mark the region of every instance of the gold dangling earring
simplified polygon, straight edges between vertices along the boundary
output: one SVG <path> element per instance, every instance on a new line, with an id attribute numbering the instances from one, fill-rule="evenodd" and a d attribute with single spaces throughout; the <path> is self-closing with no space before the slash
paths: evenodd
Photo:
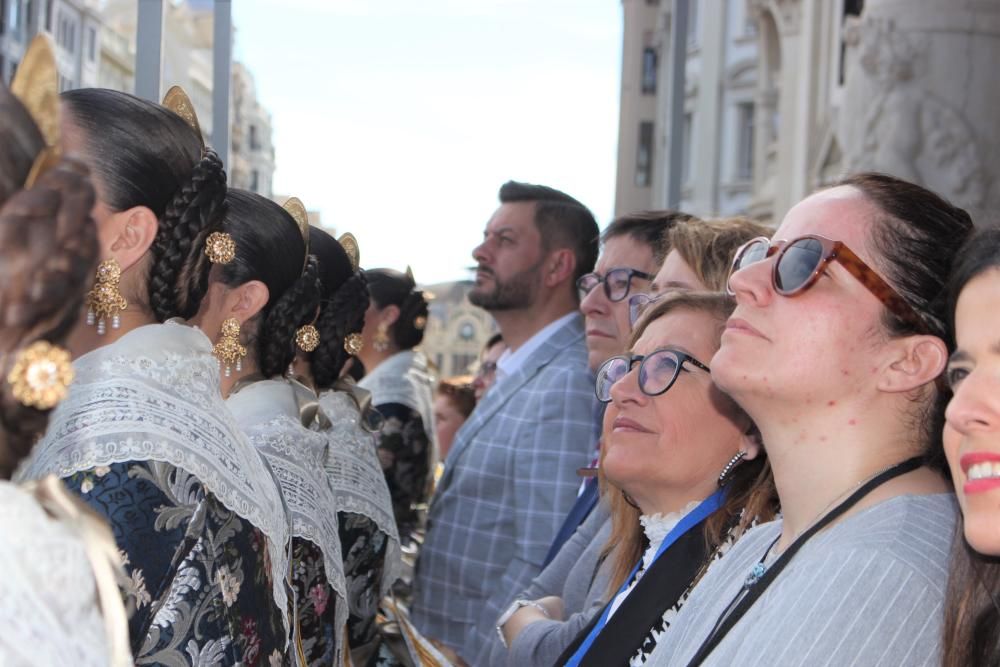
<path id="1" fill-rule="evenodd" d="M 378 325 L 377 331 L 373 337 L 373 347 L 376 352 L 385 352 L 389 347 L 388 325 L 384 322 L 383 322 Z"/>
<path id="2" fill-rule="evenodd" d="M 106 320 L 111 319 L 111 328 L 116 329 L 120 328 L 120 311 L 128 307 L 128 303 L 124 296 L 118 291 L 122 270 L 116 259 L 111 258 L 100 263 L 97 270 L 97 282 L 86 296 L 85 301 L 87 308 L 86 323 L 92 325 L 97 324 L 97 333 L 102 336 L 106 331 Z"/>
<path id="3" fill-rule="evenodd" d="M 363 348 L 363 339 L 361 335 L 357 333 L 352 333 L 345 337 L 343 345 L 345 350 L 350 355 L 357 356 Z"/>
<path id="4" fill-rule="evenodd" d="M 247 348 L 240 344 L 239 338 L 241 326 L 239 321 L 234 318 L 229 318 L 223 321 L 220 340 L 213 347 L 213 353 L 224 365 L 224 377 L 231 377 L 233 364 L 237 372 L 242 371 L 242 360 L 247 354 Z"/>

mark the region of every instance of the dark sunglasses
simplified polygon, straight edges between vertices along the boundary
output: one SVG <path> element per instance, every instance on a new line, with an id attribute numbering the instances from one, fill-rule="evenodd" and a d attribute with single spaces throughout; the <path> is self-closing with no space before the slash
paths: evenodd
<path id="1" fill-rule="evenodd" d="M 653 397 L 665 394 L 673 385 L 687 362 L 706 372 L 710 372 L 710 368 L 687 353 L 671 348 L 664 347 L 658 349 L 647 355 L 621 355 L 610 358 L 602 364 L 597 373 L 595 386 L 597 399 L 604 404 L 611 401 L 610 393 L 613 386 L 630 372 L 636 363 L 639 363 L 638 378 L 638 385 L 643 394 Z"/>
<path id="2" fill-rule="evenodd" d="M 776 293 L 788 297 L 795 296 L 804 292 L 813 286 L 831 262 L 837 261 L 893 313 L 921 333 L 930 333 L 927 324 L 902 297 L 899 293 L 843 243 L 815 235 L 806 235 L 787 241 L 777 241 L 773 244 L 766 237 L 758 237 L 741 246 L 735 255 L 727 284 L 727 292 L 734 294 L 731 284 L 733 274 L 749 266 L 775 255 L 771 273 L 771 282 Z"/>
<path id="3" fill-rule="evenodd" d="M 599 284 L 603 283 L 605 294 L 610 302 L 619 302 L 627 297 L 631 288 L 632 279 L 636 277 L 647 280 L 652 280 L 654 276 L 645 272 L 630 268 L 616 268 L 611 270 L 603 277 L 596 273 L 588 273 L 577 279 L 576 284 L 581 300 Z"/>

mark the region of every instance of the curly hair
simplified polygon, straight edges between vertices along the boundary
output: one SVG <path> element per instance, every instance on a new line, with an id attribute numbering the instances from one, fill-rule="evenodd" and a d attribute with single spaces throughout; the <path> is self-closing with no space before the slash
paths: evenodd
<path id="1" fill-rule="evenodd" d="M 19 461 L 28 455 L 33 444 L 43 432 L 47 422 L 48 411 L 22 405 L 11 394 L 5 379 L 18 351 L 39 340 L 57 344 L 63 341 L 78 318 L 88 277 L 94 270 L 98 253 L 96 228 L 90 216 L 95 196 L 84 165 L 67 158 L 41 177 L 33 189 L 16 192 L 0 207 L 0 478 L 9 478 Z"/>

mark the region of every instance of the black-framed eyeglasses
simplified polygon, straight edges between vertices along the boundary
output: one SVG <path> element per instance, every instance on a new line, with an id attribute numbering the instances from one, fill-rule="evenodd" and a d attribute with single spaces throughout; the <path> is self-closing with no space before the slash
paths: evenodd
<path id="1" fill-rule="evenodd" d="M 706 372 L 710 372 L 709 367 L 687 353 L 668 347 L 662 347 L 647 355 L 638 355 L 632 354 L 615 356 L 604 362 L 597 372 L 595 387 L 597 397 L 600 402 L 607 403 L 611 401 L 611 388 L 628 374 L 637 362 L 639 363 L 638 376 L 638 385 L 643 394 L 653 397 L 664 394 L 673 386 L 682 370 L 686 371 L 683 364 L 688 363 Z"/>
<path id="2" fill-rule="evenodd" d="M 646 309 L 649 305 L 658 301 L 664 297 L 665 293 L 653 295 L 641 293 L 630 296 L 628 301 L 629 311 L 629 319 L 630 327 L 634 328 L 636 323 Z"/>
<path id="3" fill-rule="evenodd" d="M 610 302 L 619 302 L 627 297 L 631 288 L 632 279 L 636 277 L 647 280 L 651 280 L 655 277 L 648 273 L 632 268 L 613 268 L 603 277 L 595 272 L 586 274 L 577 279 L 576 284 L 581 300 L 599 284 L 603 283 L 605 294 Z"/>
<path id="4" fill-rule="evenodd" d="M 480 364 L 476 374 L 477 377 L 486 377 L 494 375 L 498 367 L 496 362 L 488 361 Z"/>

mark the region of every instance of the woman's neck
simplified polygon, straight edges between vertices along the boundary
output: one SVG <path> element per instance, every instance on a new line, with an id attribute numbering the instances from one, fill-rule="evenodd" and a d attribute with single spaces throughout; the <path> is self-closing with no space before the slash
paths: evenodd
<path id="1" fill-rule="evenodd" d="M 830 510 L 848 497 L 866 481 L 888 468 L 920 453 L 923 448 L 919 435 L 899 418 L 887 418 L 888 415 L 899 415 L 903 407 L 893 400 L 876 400 L 863 404 L 859 401 L 841 406 L 833 401 L 827 401 L 823 410 L 814 410 L 807 406 L 782 404 L 780 416 L 769 413 L 769 407 L 754 409 L 751 415 L 760 429 L 768 455 L 780 501 L 783 521 L 781 537 L 777 547 L 780 552 Z M 854 508 L 859 509 L 903 493 L 937 492 L 934 484 L 894 484 L 871 494 Z"/>
<path id="2" fill-rule="evenodd" d="M 119 313 L 119 327 L 113 328 L 109 322 L 105 322 L 105 332 L 99 335 L 97 325 L 87 324 L 85 311 L 81 316 L 76 325 L 67 338 L 67 347 L 74 359 L 101 347 L 114 343 L 126 334 L 139 327 L 156 323 L 155 318 L 151 314 L 138 309 L 127 309 Z"/>
<path id="3" fill-rule="evenodd" d="M 400 350 L 392 346 L 384 351 L 377 351 L 373 349 L 365 349 L 359 355 L 366 374 L 369 374 L 382 363 L 389 358 L 400 352 Z"/>
<path id="4" fill-rule="evenodd" d="M 661 485 L 648 489 L 648 493 L 636 488 L 635 495 L 630 495 L 643 515 L 650 516 L 658 514 L 667 515 L 681 511 L 691 503 L 703 500 L 712 494 L 718 488 L 716 477 L 693 485 L 682 488 L 667 488 Z"/>

